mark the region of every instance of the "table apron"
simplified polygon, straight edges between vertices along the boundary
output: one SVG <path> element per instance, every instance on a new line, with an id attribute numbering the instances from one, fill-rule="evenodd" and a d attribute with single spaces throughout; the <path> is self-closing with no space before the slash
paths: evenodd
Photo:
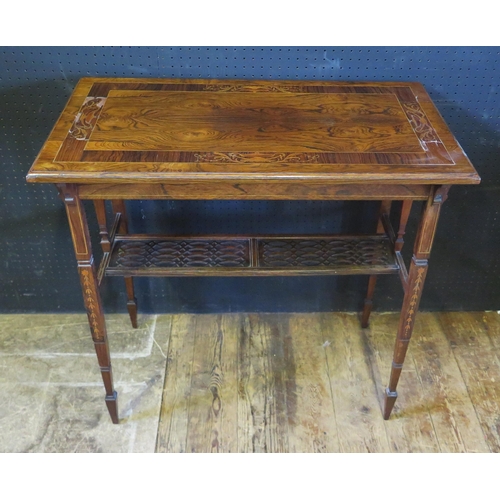
<path id="1" fill-rule="evenodd" d="M 226 200 L 265 200 L 399 200 L 409 199 L 418 200 L 426 200 L 431 193 L 432 185 L 418 184 L 405 185 L 393 184 L 343 184 L 322 182 L 290 181 L 201 181 L 153 183 L 79 184 L 78 191 L 80 199 L 166 199 L 207 200 L 211 199 Z"/>

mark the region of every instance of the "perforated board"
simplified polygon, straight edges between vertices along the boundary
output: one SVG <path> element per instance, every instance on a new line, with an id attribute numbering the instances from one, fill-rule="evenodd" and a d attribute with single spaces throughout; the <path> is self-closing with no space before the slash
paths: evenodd
<path id="1" fill-rule="evenodd" d="M 26 311 L 83 311 L 82 301 L 64 209 L 53 186 L 27 185 L 24 177 L 80 76 L 112 76 L 213 78 L 340 80 L 397 80 L 422 82 L 483 179 L 481 186 L 454 187 L 442 213 L 421 307 L 428 310 L 500 309 L 498 195 L 500 171 L 496 164 L 500 155 L 500 50 L 496 47 L 71 47 L 7 47 L 0 49 L 0 86 L 2 94 L 0 120 L 0 145 L 2 172 L 0 183 L 1 267 L 0 312 Z M 365 292 L 367 277 L 286 278 L 214 278 L 138 279 L 136 292 L 141 311 L 274 311 L 359 310 Z M 129 202 L 133 230 L 184 233 L 312 233 L 369 230 L 375 222 L 376 203 L 356 203 L 345 212 L 340 202 L 241 202 L 223 201 L 201 202 L 143 202 Z M 402 296 L 397 278 L 381 276 L 376 297 L 377 310 L 399 309 Z M 124 286 L 119 278 L 112 278 L 102 290 L 106 311 L 125 311 Z M 414 231 L 419 208 L 415 206 L 408 232 Z M 91 222 L 95 228 L 92 206 L 86 204 Z M 94 248 L 99 255 L 98 240 L 94 238 Z M 411 251 L 411 237 L 404 250 Z"/>

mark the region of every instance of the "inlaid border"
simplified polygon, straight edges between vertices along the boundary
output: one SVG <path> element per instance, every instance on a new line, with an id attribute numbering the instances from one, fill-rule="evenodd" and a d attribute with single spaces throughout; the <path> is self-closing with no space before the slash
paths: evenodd
<path id="1" fill-rule="evenodd" d="M 309 85 L 300 85 L 253 83 L 246 84 L 144 83 L 116 83 L 95 83 L 90 90 L 55 158 L 59 162 L 74 162 L 179 163 L 222 163 L 226 164 L 269 163 L 288 165 L 307 164 L 329 164 L 448 165 L 454 164 L 446 148 L 431 124 L 426 114 L 417 101 L 411 88 L 406 86 L 388 87 L 369 86 Z M 84 150 L 86 145 L 108 95 L 112 90 L 131 91 L 163 91 L 241 92 L 312 93 L 339 93 L 392 94 L 396 96 L 423 149 L 422 153 L 380 152 L 321 152 L 317 153 L 303 152 L 283 152 L 183 151 L 103 151 Z"/>

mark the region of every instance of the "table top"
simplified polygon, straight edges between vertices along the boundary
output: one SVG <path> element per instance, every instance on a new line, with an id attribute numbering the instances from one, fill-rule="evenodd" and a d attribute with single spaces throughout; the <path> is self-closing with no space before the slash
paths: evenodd
<path id="1" fill-rule="evenodd" d="M 29 182 L 110 183 L 141 183 L 228 180 L 239 181 L 287 179 L 339 183 L 476 184 L 480 178 L 421 84 L 410 82 L 269 81 L 115 78 L 83 78 L 79 82 L 27 176 Z"/>

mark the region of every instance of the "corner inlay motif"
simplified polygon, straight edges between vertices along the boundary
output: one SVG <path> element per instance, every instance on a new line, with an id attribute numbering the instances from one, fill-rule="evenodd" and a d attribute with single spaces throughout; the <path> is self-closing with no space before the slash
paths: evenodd
<path id="1" fill-rule="evenodd" d="M 69 136 L 77 140 L 87 140 L 90 136 L 92 130 L 96 123 L 101 110 L 106 100 L 106 97 L 87 97 L 84 102 L 72 125 L 71 129 L 69 131 Z"/>
<path id="2" fill-rule="evenodd" d="M 427 117 L 418 103 L 400 102 L 413 128 L 422 142 L 429 143 L 433 142 L 436 143 L 442 143 L 436 134 Z"/>

